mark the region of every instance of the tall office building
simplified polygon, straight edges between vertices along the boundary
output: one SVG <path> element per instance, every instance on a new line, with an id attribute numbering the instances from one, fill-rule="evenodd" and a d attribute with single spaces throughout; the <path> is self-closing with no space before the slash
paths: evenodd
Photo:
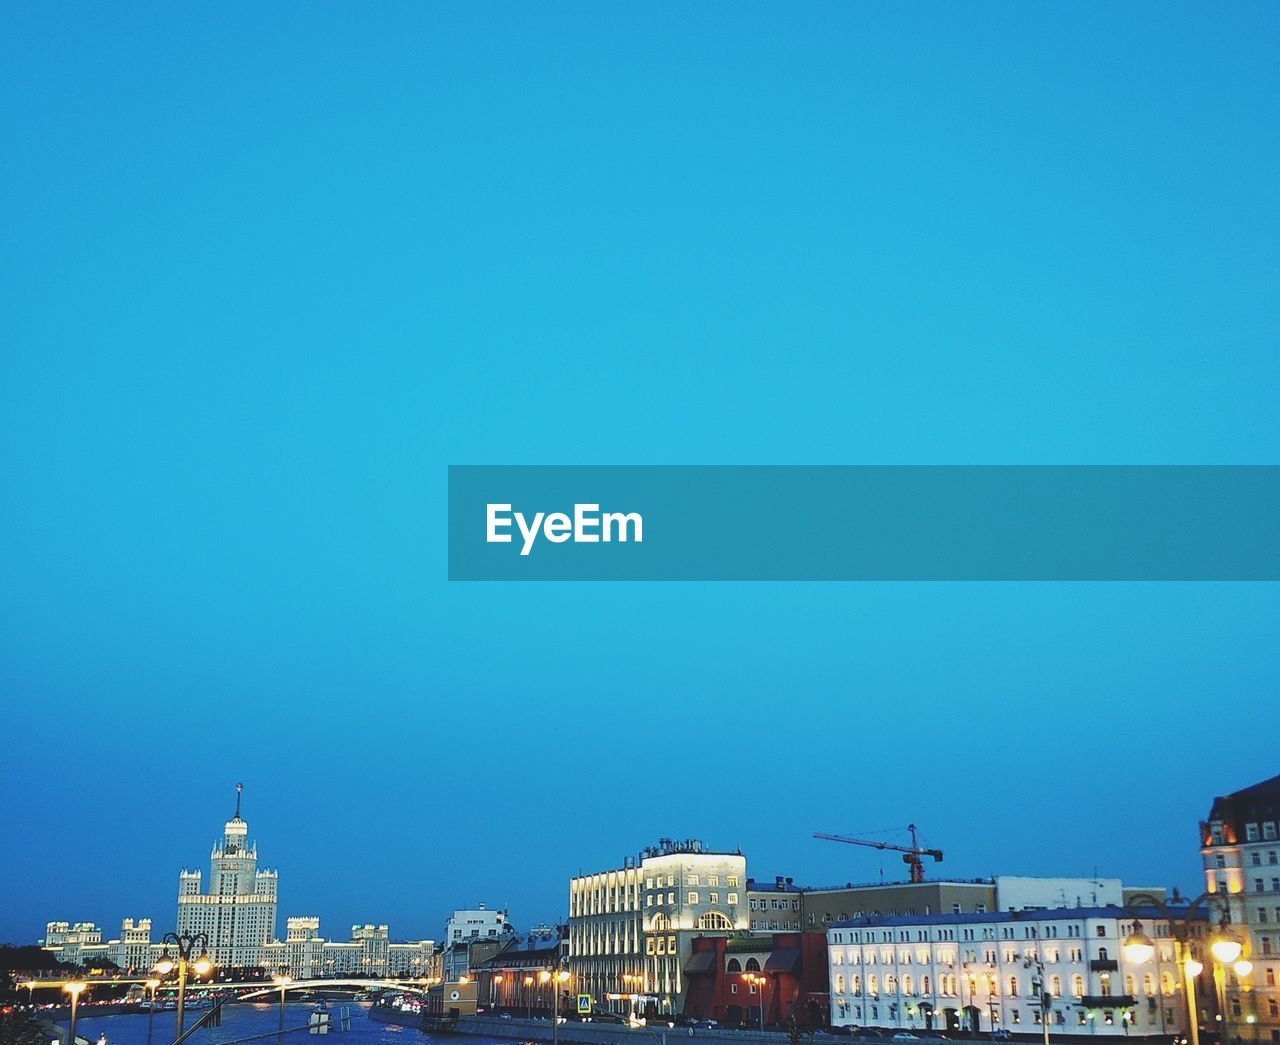
<path id="1" fill-rule="evenodd" d="M 274 871 L 258 870 L 256 846 L 248 842 L 248 828 L 240 813 L 241 785 L 237 785 L 236 814 L 225 823 L 223 838 L 214 844 L 211 854 L 208 892 L 201 892 L 202 879 L 200 870 L 180 872 L 177 923 L 177 933 L 206 933 L 210 941 L 209 954 L 215 963 L 224 968 L 262 966 L 263 947 L 273 939 L 276 925 L 278 873 Z"/>

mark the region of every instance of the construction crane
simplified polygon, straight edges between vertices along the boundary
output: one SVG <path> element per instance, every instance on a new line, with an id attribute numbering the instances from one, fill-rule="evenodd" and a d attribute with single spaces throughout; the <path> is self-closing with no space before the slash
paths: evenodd
<path id="1" fill-rule="evenodd" d="M 815 833 L 813 837 L 821 839 L 885 850 L 889 850 L 903 853 L 902 861 L 909 866 L 909 878 L 912 883 L 922 883 L 925 877 L 922 856 L 929 856 L 936 862 L 943 861 L 943 852 L 939 849 L 923 848 L 919 845 L 916 825 L 912 824 L 907 826 L 911 837 L 910 847 L 825 833 Z"/>

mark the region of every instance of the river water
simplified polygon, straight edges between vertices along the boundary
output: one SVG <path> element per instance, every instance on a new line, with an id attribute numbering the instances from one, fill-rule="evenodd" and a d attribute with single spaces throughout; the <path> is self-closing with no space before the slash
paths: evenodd
<path id="1" fill-rule="evenodd" d="M 429 1035 L 419 1030 L 373 1021 L 368 1016 L 369 1003 L 329 1000 L 331 1030 L 323 1037 L 302 1032 L 286 1033 L 283 1045 L 444 1045 L 446 1039 Z M 279 1026 L 279 1003 L 263 1001 L 228 1004 L 223 1007 L 221 1027 L 197 1030 L 187 1041 L 186 1045 L 222 1045 L 253 1035 L 276 1031 Z M 93 1044 L 105 1035 L 107 1045 L 148 1045 L 148 1016 L 144 1014 L 94 1016 L 82 1011 L 77 1018 L 76 1034 Z M 175 1038 L 176 1014 L 172 1011 L 156 1011 L 150 1045 L 169 1045 Z M 313 1007 L 311 1002 L 285 1004 L 285 1029 L 307 1026 Z M 350 1013 L 350 1031 L 340 1030 L 340 1012 L 345 1005 Z M 468 1037 L 467 1045 L 496 1045 L 486 1039 Z M 189 1010 L 186 1017 L 188 1026 L 206 1010 Z M 276 1039 L 270 1036 L 249 1045 L 276 1045 Z M 455 1045 L 460 1039 L 450 1035 L 448 1045 Z"/>

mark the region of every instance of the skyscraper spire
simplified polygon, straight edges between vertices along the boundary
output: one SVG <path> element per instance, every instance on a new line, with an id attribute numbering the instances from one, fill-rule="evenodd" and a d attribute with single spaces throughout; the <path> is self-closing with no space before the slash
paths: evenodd
<path id="1" fill-rule="evenodd" d="M 243 783 L 237 783 L 236 788 L 236 809 L 233 819 L 237 821 L 241 819 L 241 797 L 243 789 Z"/>

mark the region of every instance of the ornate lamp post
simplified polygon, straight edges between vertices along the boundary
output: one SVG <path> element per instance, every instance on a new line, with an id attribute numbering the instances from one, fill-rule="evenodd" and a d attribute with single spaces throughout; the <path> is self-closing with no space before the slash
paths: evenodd
<path id="1" fill-rule="evenodd" d="M 68 1045 L 76 1045 L 76 1036 L 75 1036 L 77 1013 L 78 998 L 81 992 L 86 988 L 86 983 L 79 981 L 72 981 L 64 985 L 63 990 L 69 994 L 71 999 L 70 1018 L 69 1024 Z"/>
<path id="2" fill-rule="evenodd" d="M 532 1019 L 532 1010 L 534 977 L 531 975 L 526 975 L 523 979 L 523 985 L 525 989 L 525 996 L 527 1012 L 527 1019 Z"/>
<path id="3" fill-rule="evenodd" d="M 153 967 L 162 977 L 172 973 L 176 966 L 178 973 L 177 1023 L 175 1040 L 181 1040 L 183 1034 L 185 1010 L 185 987 L 189 968 L 199 975 L 205 975 L 212 969 L 213 963 L 207 954 L 209 939 L 206 933 L 193 934 L 186 932 L 179 934 L 166 932 L 161 941 L 165 948 L 160 959 Z M 177 965 L 168 955 L 168 946 L 171 942 L 178 951 Z M 201 945 L 199 955 L 193 961 L 192 956 L 197 944 Z"/>
<path id="4" fill-rule="evenodd" d="M 1141 931 L 1141 913 L 1133 908 L 1141 905 L 1156 908 L 1169 926 L 1169 931 L 1175 942 L 1175 960 L 1181 972 L 1189 1019 L 1190 1045 L 1199 1045 L 1199 1015 L 1195 997 L 1194 982 L 1203 970 L 1203 964 L 1196 956 L 1192 941 L 1193 916 L 1198 908 L 1217 902 L 1221 909 L 1216 936 L 1209 944 L 1210 954 L 1219 965 L 1233 964 L 1238 975 L 1247 975 L 1252 969 L 1251 963 L 1241 960 L 1242 945 L 1230 930 L 1229 906 L 1226 896 L 1219 892 L 1205 892 L 1188 903 L 1185 909 L 1174 910 L 1161 899 L 1150 894 L 1131 895 L 1125 908 L 1135 919 L 1133 929 L 1124 942 L 1124 953 L 1127 960 L 1135 964 L 1145 964 L 1155 955 L 1155 943 Z M 1215 969 L 1215 984 L 1218 988 L 1219 1019 L 1225 1021 L 1225 1006 L 1224 989 L 1218 981 L 1218 969 Z M 1180 897 L 1175 889 L 1172 899 L 1176 902 Z"/>

